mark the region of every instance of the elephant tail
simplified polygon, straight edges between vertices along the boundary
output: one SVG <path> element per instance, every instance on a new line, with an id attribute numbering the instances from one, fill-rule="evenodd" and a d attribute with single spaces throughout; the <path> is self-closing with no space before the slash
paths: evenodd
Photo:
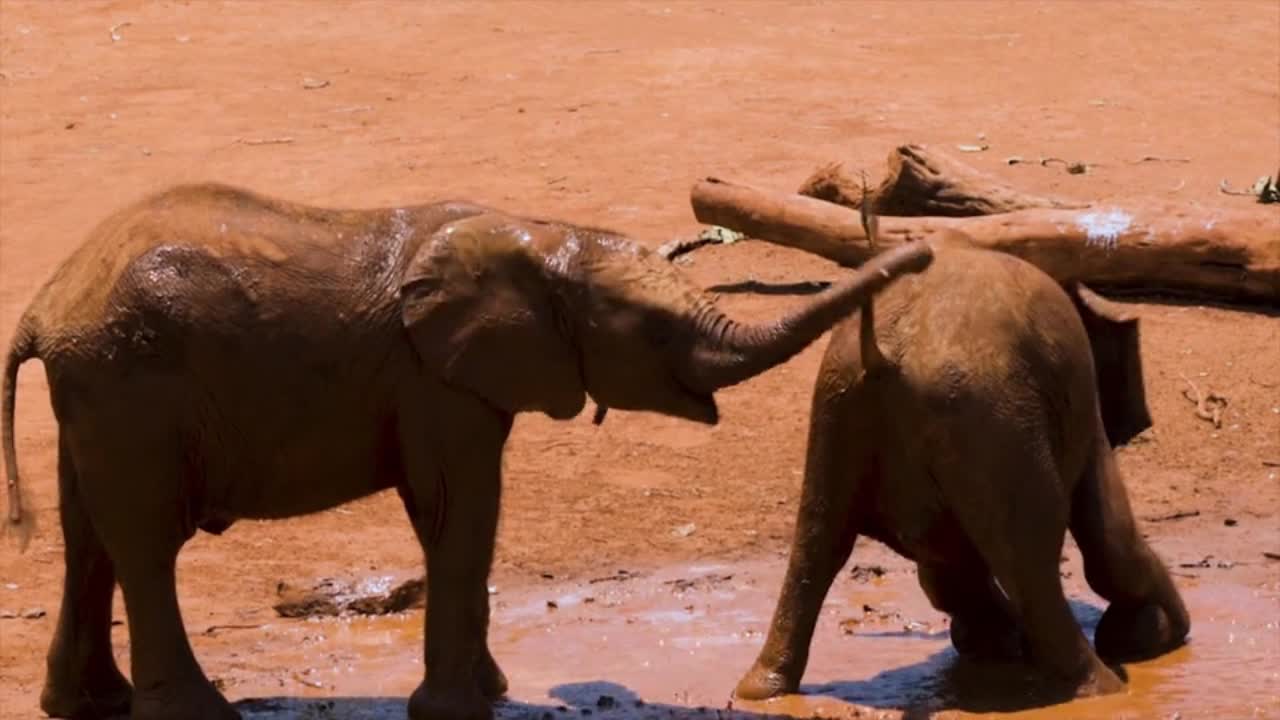
<path id="1" fill-rule="evenodd" d="M 868 297 L 861 310 L 860 325 L 860 351 L 864 372 L 871 373 L 885 367 L 888 363 L 876 341 L 873 305 L 873 297 Z M 878 218 L 876 211 L 877 198 L 869 191 L 864 173 L 862 179 L 862 201 L 859 206 L 860 220 L 869 245 L 874 249 L 878 243 Z"/>
<path id="2" fill-rule="evenodd" d="M 861 309 L 860 322 L 860 351 L 862 363 L 865 372 L 870 373 L 875 372 L 887 366 L 889 362 L 885 357 L 876 340 L 875 333 L 875 324 L 873 310 L 873 301 L 868 299 Z"/>
<path id="3" fill-rule="evenodd" d="M 33 533 L 34 527 L 32 518 L 24 518 L 21 488 L 18 471 L 14 427 L 17 376 L 19 368 L 26 360 L 38 357 L 38 335 L 29 316 L 24 316 L 19 323 L 11 343 L 5 364 L 3 382 L 3 403 L 0 421 L 6 477 L 8 510 L 5 530 L 17 530 L 19 547 L 24 551 Z"/>

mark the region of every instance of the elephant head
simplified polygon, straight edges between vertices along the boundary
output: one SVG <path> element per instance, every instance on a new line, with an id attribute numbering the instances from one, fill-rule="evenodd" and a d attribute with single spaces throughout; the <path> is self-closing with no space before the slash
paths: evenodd
<path id="1" fill-rule="evenodd" d="M 558 419 L 574 417 L 583 407 L 588 394 L 603 407 L 657 412 L 709 424 L 719 421 L 713 392 L 749 378 L 789 359 L 902 273 L 919 272 L 932 261 L 932 251 L 922 243 L 913 243 L 874 257 L 851 278 L 774 322 L 758 325 L 735 322 L 718 309 L 711 298 L 660 257 L 618 234 L 561 223 L 527 219 L 491 212 L 451 222 L 426 238 L 407 261 L 401 287 L 401 317 L 423 366 L 508 413 L 536 410 Z"/>
<path id="2" fill-rule="evenodd" d="M 1153 424 L 1146 401 L 1139 338 L 1138 320 L 1117 304 L 1103 298 L 1081 283 L 1075 282 L 1068 289 L 1088 335 L 1094 360 L 1100 407 L 1105 430 L 1112 447 L 1123 445 Z"/>

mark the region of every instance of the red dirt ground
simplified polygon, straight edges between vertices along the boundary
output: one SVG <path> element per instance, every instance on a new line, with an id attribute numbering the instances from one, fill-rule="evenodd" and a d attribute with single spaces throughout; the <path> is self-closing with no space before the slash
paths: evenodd
<path id="1" fill-rule="evenodd" d="M 697 231 L 686 199 L 690 183 L 707 174 L 792 190 L 818 165 L 836 158 L 878 174 L 891 147 L 908 141 L 950 147 L 982 138 L 991 148 L 963 158 L 1028 191 L 1089 199 L 1164 196 L 1211 208 L 1251 202 L 1216 191 L 1223 177 L 1240 187 L 1280 167 L 1280 4 L 1275 2 L 733 3 L 639 2 L 628 3 L 186 2 L 41 3 L 0 1 L 0 340 L 58 261 L 108 212 L 146 193 L 177 182 L 219 180 L 313 203 L 363 206 L 454 197 L 626 230 L 650 246 Z M 687 562 L 771 559 L 786 550 L 799 485 L 811 384 L 824 342 L 780 368 L 720 395 L 724 421 L 714 429 L 649 415 L 613 412 L 603 426 L 520 417 L 510 447 L 495 582 L 504 587 L 531 583 L 543 572 L 567 579 Z M 1200 536 L 1199 553 L 1255 566 L 1251 582 L 1274 582 L 1280 567 L 1261 554 L 1280 551 L 1280 323 L 1269 314 L 1181 303 L 1137 302 L 1155 429 L 1119 455 L 1141 517 L 1198 510 L 1198 517 L 1143 524 L 1158 548 Z M 220 538 L 198 535 L 180 557 L 180 592 L 191 631 L 271 604 L 279 580 L 304 583 L 317 576 L 412 569 L 421 557 L 395 495 L 384 494 L 328 512 L 287 521 L 238 524 Z M 42 525 L 28 552 L 0 552 L 0 610 L 47 609 L 43 619 L 0 619 L 0 717 L 34 717 L 63 574 L 54 471 L 56 432 L 39 363 L 31 363 L 19 382 L 17 434 L 28 495 Z M 845 272 L 819 259 L 755 242 L 700 251 L 683 268 L 704 285 L 832 279 Z M 1230 399 L 1220 430 L 1194 417 L 1183 376 Z M 772 316 L 797 298 L 726 293 L 725 305 L 746 317 Z M 1050 156 L 1098 164 L 1085 175 L 1002 162 L 1011 155 Z M 195 638 L 197 652 L 211 676 L 227 664 L 228 643 Z M 329 81 L 323 88 L 305 89 L 305 78 Z M 745 670 L 751 655 L 728 659 Z M 688 537 L 670 530 L 695 522 Z"/>

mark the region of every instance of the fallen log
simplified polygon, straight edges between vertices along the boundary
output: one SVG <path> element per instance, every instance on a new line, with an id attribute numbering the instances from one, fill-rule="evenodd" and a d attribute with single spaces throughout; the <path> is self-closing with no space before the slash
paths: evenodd
<path id="1" fill-rule="evenodd" d="M 908 144 L 896 148 L 888 155 L 886 176 L 870 194 L 876 215 L 966 217 L 1004 213 L 1033 208 L 1083 209 L 1088 203 L 1038 196 L 1019 191 L 989 175 L 925 146 Z M 856 209 L 862 206 L 862 180 L 846 173 L 841 163 L 831 163 L 816 170 L 798 189 L 799 194 Z"/>
<path id="2" fill-rule="evenodd" d="M 1062 282 L 1081 281 L 1100 291 L 1115 294 L 1159 294 L 1280 307 L 1280 213 L 1270 209 L 1206 209 L 1165 202 L 1127 203 L 1124 208 L 1100 205 L 1085 209 L 1035 208 L 973 217 L 879 217 L 878 242 L 886 247 L 869 246 L 858 211 L 798 194 L 767 191 L 710 178 L 694 184 L 690 200 L 698 222 L 733 229 L 753 238 L 806 251 L 853 268 L 884 248 L 953 231 L 963 232 L 981 246 L 1022 257 Z"/>

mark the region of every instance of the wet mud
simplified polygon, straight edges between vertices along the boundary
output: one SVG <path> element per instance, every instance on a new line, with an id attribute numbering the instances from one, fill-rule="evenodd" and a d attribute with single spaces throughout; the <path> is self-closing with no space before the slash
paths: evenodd
<path id="1" fill-rule="evenodd" d="M 781 558 L 767 562 L 673 566 L 651 574 L 620 573 L 574 584 L 551 582 L 494 594 L 491 647 L 513 683 L 509 698 L 497 707 L 501 718 L 593 716 L 607 718 L 788 716 L 946 718 L 1000 712 L 1009 717 L 1061 718 L 1280 717 L 1280 564 L 1262 562 L 1216 575 L 1183 572 L 1177 579 L 1194 618 L 1192 638 L 1186 646 L 1155 660 L 1123 665 L 1129 686 L 1124 694 L 1060 703 L 1037 693 L 1034 675 L 1022 665 L 962 661 L 950 647 L 947 618 L 931 608 L 919 589 L 912 566 L 878 546 L 862 545 L 831 591 L 816 633 L 810 664 L 800 694 L 765 702 L 731 701 L 730 692 L 761 646 L 785 563 Z M 422 610 L 390 615 L 330 617 L 274 622 L 263 628 L 251 654 L 219 680 L 249 720 L 315 717 L 387 719 L 404 717 L 404 700 L 421 679 Z M 1078 619 L 1090 638 L 1105 605 L 1086 588 L 1070 558 L 1061 571 Z M 270 662 L 259 668 L 250 657 L 270 656 Z M 273 669 L 294 667 L 286 676 Z"/>
<path id="2" fill-rule="evenodd" d="M 317 204 L 368 208 L 448 196 L 625 231 L 650 247 L 698 234 L 686 197 L 690 182 L 711 174 L 785 191 L 831 160 L 878 173 L 890 148 L 916 141 L 954 154 L 980 134 L 986 149 L 963 160 L 1029 193 L 1119 204 L 1161 198 L 1217 209 L 1253 202 L 1218 192 L 1275 171 L 1280 110 L 1280 5 L 1273 1 L 1146 3 L 1053 2 L 945 3 L 926 13 L 915 3 L 578 3 L 570 13 L 559 3 L 148 2 L 144 0 L 62 3 L 0 0 L 0 342 L 6 342 L 32 295 L 91 227 L 125 204 L 175 182 L 222 181 Z M 520 415 L 507 447 L 491 642 L 513 685 L 503 718 L 723 716 L 731 690 L 762 644 L 798 502 L 812 387 L 826 343 L 819 342 L 777 369 L 718 395 L 724 421 L 715 427 L 615 409 L 603 425 Z M 1123 301 L 1140 317 L 1144 376 L 1155 427 L 1117 453 L 1143 530 L 1174 571 L 1194 617 L 1191 644 L 1159 660 L 1127 666 L 1127 694 L 1046 707 L 1026 695 L 1016 668 L 965 668 L 949 650 L 944 619 L 927 607 L 908 565 L 862 542 L 826 605 L 802 697 L 734 707 L 735 714 L 949 717 L 1013 706 L 1012 718 L 1276 718 L 1279 561 L 1280 474 L 1280 327 L 1276 314 L 1147 298 Z M 392 491 L 304 518 L 238 523 L 218 538 L 199 533 L 178 558 L 181 609 L 200 664 L 252 718 L 404 718 L 404 700 L 420 679 L 422 608 L 371 617 L 280 618 L 275 605 L 302 599 L 325 577 L 337 593 L 298 613 L 353 611 L 354 596 L 393 597 L 384 579 L 417 575 L 422 552 Z M 64 570 L 58 508 L 56 424 L 42 367 L 27 363 L 18 379 L 17 448 L 36 532 L 25 554 L 0 538 L 0 720 L 37 719 L 47 651 L 56 626 Z M 844 272 L 816 256 L 745 241 L 679 257 L 680 268 L 743 320 L 768 319 Z M 1072 552 L 1062 569 L 1080 617 L 1090 629 L 1100 611 Z M 1216 427 L 1183 395 L 1188 383 L 1230 399 Z M 112 636 L 117 661 L 127 674 L 132 653 L 119 594 Z M 1005 160 L 1011 156 L 1087 163 L 1087 174 Z"/>

